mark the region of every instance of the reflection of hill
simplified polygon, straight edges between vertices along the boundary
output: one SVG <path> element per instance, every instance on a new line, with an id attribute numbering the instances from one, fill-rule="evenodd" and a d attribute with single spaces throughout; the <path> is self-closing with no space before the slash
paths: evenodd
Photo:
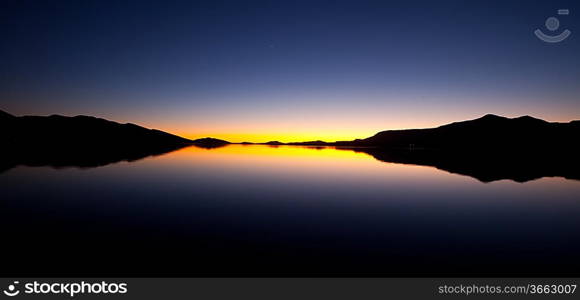
<path id="1" fill-rule="evenodd" d="M 41 117 L 32 116 L 16 117 L 0 111 L 0 136 L 3 141 L 3 146 L 0 150 L 0 170 L 6 170 L 18 165 L 63 167 L 67 166 L 88 167 L 95 167 L 121 161 L 134 161 L 148 156 L 162 154 L 187 145 L 192 141 L 160 131 L 148 129 L 132 124 L 121 124 L 97 118 L 84 116 L 70 117 L 57 116 Z"/>
<path id="2" fill-rule="evenodd" d="M 580 161 L 577 154 L 580 150 L 580 121 L 565 123 L 552 123 L 526 116 L 512 119 L 493 115 L 487 115 L 478 119 L 454 123 L 434 128 L 384 131 L 366 139 L 329 143 L 318 141 L 294 143 L 288 145 L 337 146 L 369 154 L 381 161 L 432 166 L 444 170 L 473 177 L 484 182 L 505 179 L 521 182 L 548 176 L 559 176 L 572 179 L 580 179 Z M 0 138 L 4 146 L 0 148 L 0 172 L 18 165 L 62 167 L 66 166 L 95 167 L 121 161 L 132 161 L 153 155 L 157 155 L 191 145 L 207 149 L 219 148 L 231 143 L 213 138 L 201 138 L 193 141 L 160 131 L 148 129 L 132 124 L 121 124 L 89 116 L 66 117 L 54 115 L 47 117 L 28 116 L 16 117 L 0 110 Z M 273 147 L 286 144 L 276 141 L 264 143 Z"/>
<path id="3" fill-rule="evenodd" d="M 580 160 L 577 154 L 580 150 L 580 121 L 565 123 L 552 123 L 527 116 L 512 119 L 493 115 L 487 115 L 478 119 L 454 123 L 430 129 L 396 130 L 380 132 L 370 138 L 348 142 L 338 142 L 333 145 L 346 146 L 365 146 L 369 148 L 359 148 L 354 151 L 365 152 L 382 161 L 433 166 L 451 172 L 470 176 L 485 182 L 506 179 L 522 182 L 542 177 L 557 176 L 580 180 Z"/>
<path id="4" fill-rule="evenodd" d="M 453 173 L 469 176 L 484 182 L 488 182 L 505 179 L 523 182 L 544 177 L 563 177 L 570 179 L 580 180 L 580 158 L 575 152 L 562 150 L 557 152 L 547 151 L 529 151 L 531 150 L 494 152 L 486 151 L 466 151 L 468 152 L 436 150 L 412 150 L 404 149 L 392 150 L 377 148 L 337 148 L 366 153 L 383 162 L 410 164 L 430 166 Z"/>
<path id="5" fill-rule="evenodd" d="M 414 164 L 432 166 L 451 172 L 471 176 L 485 182 L 503 179 L 509 179 L 521 182 L 548 176 L 560 176 L 573 179 L 580 179 L 580 165 L 577 153 L 580 153 L 580 120 L 567 123 L 552 123 L 528 116 L 509 118 L 493 115 L 486 115 L 478 119 L 452 123 L 435 128 L 382 131 L 369 138 L 329 143 L 320 141 L 289 143 L 291 145 L 336 146 L 367 153 L 379 160 L 387 162 Z"/>
<path id="6" fill-rule="evenodd" d="M 8 152 L 4 150 L 0 150 L 0 172 L 5 171 L 19 165 L 30 166 L 48 166 L 57 168 L 64 167 L 75 167 L 86 168 L 97 167 L 119 162 L 124 161 L 136 161 L 151 156 L 159 155 L 179 149 L 184 146 L 163 146 L 136 148 L 119 147 L 115 149 L 111 148 L 107 149 L 101 148 L 95 149 L 79 148 L 68 149 L 53 147 L 39 151 L 33 148 L 29 149 L 20 149 L 16 152 Z"/>

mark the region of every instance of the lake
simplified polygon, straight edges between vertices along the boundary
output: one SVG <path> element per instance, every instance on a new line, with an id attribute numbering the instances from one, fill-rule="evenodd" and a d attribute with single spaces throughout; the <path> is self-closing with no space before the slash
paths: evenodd
<path id="1" fill-rule="evenodd" d="M 230 145 L 210 150 L 193 146 L 131 162 L 121 162 L 94 168 L 64 168 L 19 166 L 0 173 L 0 217 L 3 265 L 0 272 L 4 276 L 277 276 L 579 276 L 580 230 L 580 181 L 555 176 L 520 182 L 500 180 L 488 182 L 427 166 L 383 162 L 366 153 L 344 149 L 291 146 Z"/>

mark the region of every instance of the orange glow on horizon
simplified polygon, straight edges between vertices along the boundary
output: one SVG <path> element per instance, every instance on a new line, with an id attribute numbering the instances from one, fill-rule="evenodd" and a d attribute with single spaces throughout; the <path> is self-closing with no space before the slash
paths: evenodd
<path id="1" fill-rule="evenodd" d="M 223 147 L 208 149 L 192 146 L 180 149 L 172 153 L 173 156 L 181 156 L 186 157 L 192 154 L 201 152 L 208 156 L 212 155 L 221 156 L 233 155 L 238 156 L 242 155 L 250 157 L 260 157 L 260 158 L 272 156 L 279 157 L 298 157 L 307 158 L 309 157 L 318 159 L 325 158 L 331 158 L 354 159 L 360 158 L 369 159 L 369 155 L 361 152 L 357 152 L 350 150 L 340 150 L 333 147 L 323 147 L 299 146 L 290 146 L 286 145 L 280 146 L 256 145 L 231 145 Z"/>
<path id="2" fill-rule="evenodd" d="M 338 179 L 351 172 L 356 172 L 357 178 L 367 183 L 372 182 L 381 182 L 389 178 L 393 180 L 427 178 L 435 184 L 448 182 L 467 181 L 476 182 L 475 179 L 465 176 L 453 175 L 430 166 L 426 166 L 385 162 L 379 161 L 367 153 L 332 147 L 284 146 L 250 145 L 228 145 L 223 147 L 208 149 L 192 146 L 180 149 L 157 158 L 149 160 L 150 163 L 157 163 L 167 166 L 182 168 L 192 164 L 197 168 L 202 168 L 206 166 L 223 168 L 225 170 L 234 170 L 244 172 L 259 170 L 274 176 L 278 174 L 299 174 L 301 178 L 311 176 L 318 178 L 325 178 L 332 176 Z M 440 176 L 442 172 L 451 176 Z"/>
<path id="3" fill-rule="evenodd" d="M 300 126 L 294 126 L 293 130 L 289 130 L 290 126 L 281 126 L 277 123 L 270 126 L 241 126 L 235 129 L 228 127 L 218 126 L 214 129 L 206 128 L 201 128 L 202 130 L 189 131 L 182 128 L 173 130 L 168 129 L 164 131 L 184 137 L 192 140 L 209 137 L 220 139 L 236 143 L 246 142 L 263 143 L 271 141 L 288 142 L 300 142 L 321 140 L 326 142 L 345 141 L 368 138 L 379 132 L 386 130 L 392 130 L 416 128 L 428 128 L 440 126 L 445 123 L 439 122 L 428 123 L 426 122 L 411 122 L 407 121 L 396 124 L 384 123 L 386 125 L 358 123 L 349 128 L 343 124 L 339 125 L 332 122 L 333 127 L 329 123 L 321 124 L 310 124 L 310 127 L 304 125 Z"/>
<path id="4" fill-rule="evenodd" d="M 323 141 L 327 142 L 344 141 L 368 138 L 381 131 L 390 130 L 432 128 L 455 122 L 475 119 L 490 113 L 511 118 L 521 116 L 526 114 L 517 112 L 512 113 L 483 110 L 467 113 L 449 110 L 444 113 L 436 111 L 430 112 L 385 115 L 369 113 L 355 113 L 351 116 L 340 115 L 334 116 L 323 116 L 314 118 L 306 117 L 302 119 L 297 115 L 274 118 L 259 117 L 253 118 L 242 115 L 235 117 L 228 117 L 218 116 L 201 119 L 182 118 L 178 116 L 159 116 L 154 120 L 150 120 L 151 115 L 132 121 L 133 123 L 160 130 L 193 140 L 201 138 L 210 137 L 237 143 L 246 142 L 263 143 L 271 141 L 288 142 Z M 527 114 L 550 122 L 567 122 L 580 118 L 569 115 L 547 115 L 528 113 Z"/>
<path id="5" fill-rule="evenodd" d="M 343 134 L 333 133 L 320 134 L 314 133 L 284 133 L 280 134 L 272 133 L 212 133 L 202 134 L 180 133 L 173 131 L 174 134 L 193 140 L 201 138 L 210 137 L 224 140 L 236 143 L 247 142 L 262 143 L 271 141 L 288 142 L 300 142 L 321 140 L 326 142 L 343 141 L 369 137 L 375 134 L 376 132 L 347 133 Z"/>

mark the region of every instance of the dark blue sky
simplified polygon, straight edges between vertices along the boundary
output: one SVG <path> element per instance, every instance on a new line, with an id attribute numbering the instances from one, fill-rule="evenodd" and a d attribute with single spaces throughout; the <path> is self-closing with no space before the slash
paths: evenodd
<path id="1" fill-rule="evenodd" d="M 422 127 L 493 113 L 511 116 L 529 114 L 557 121 L 580 118 L 580 6 L 577 1 L 308 1 L 35 1 L 7 0 L 0 3 L 0 108 L 15 114 L 90 114 L 121 121 L 130 121 L 191 136 L 212 135 L 236 140 L 247 137 L 257 140 L 280 136 L 286 139 L 316 137 L 329 139 L 362 136 L 387 128 Z M 569 28 L 573 36 L 558 44 L 546 44 L 532 34 L 537 27 L 545 30 L 544 21 L 551 16 L 557 16 L 562 25 L 556 33 Z M 556 15 L 559 8 L 570 8 L 569 16 Z"/>

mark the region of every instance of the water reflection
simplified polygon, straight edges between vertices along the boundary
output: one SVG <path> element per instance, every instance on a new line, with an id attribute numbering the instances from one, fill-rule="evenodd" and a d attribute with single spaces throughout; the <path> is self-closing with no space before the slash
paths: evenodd
<path id="1" fill-rule="evenodd" d="M 137 161 L 148 157 L 161 155 L 185 147 L 183 144 L 138 145 L 118 147 L 114 145 L 110 145 L 101 147 L 93 147 L 83 146 L 77 147 L 68 145 L 60 146 L 53 146 L 45 147 L 41 144 L 38 148 L 32 148 L 0 149 L 0 173 L 11 169 L 18 166 L 34 166 L 38 167 L 45 166 L 56 168 L 76 167 L 81 168 L 92 168 L 99 167 L 124 161 L 129 162 Z"/>
<path id="2" fill-rule="evenodd" d="M 517 183 L 511 180 L 496 181 L 486 184 L 472 177 L 448 173 L 432 167 L 379 161 L 367 153 L 360 151 L 284 146 L 280 147 L 231 145 L 213 149 L 190 147 L 133 162 L 121 162 L 92 169 L 17 167 L 0 174 L 0 234 L 10 243 L 2 248 L 2 257 L 11 257 L 0 270 L 1 275 L 68 275 L 239 276 L 489 276 L 577 275 L 580 265 L 575 258 L 580 249 L 577 237 L 580 233 L 580 182 L 557 177 Z"/>
<path id="3" fill-rule="evenodd" d="M 157 156 L 173 152 L 169 164 L 174 164 L 184 160 L 211 161 L 215 166 L 224 165 L 242 165 L 246 162 L 255 162 L 254 168 L 262 166 L 278 170 L 301 169 L 311 166 L 339 169 L 351 166 L 350 172 L 359 172 L 361 168 L 368 167 L 363 158 L 366 154 L 380 162 L 433 167 L 451 173 L 469 176 L 483 182 L 489 182 L 506 179 L 518 182 L 524 182 L 545 177 L 563 177 L 569 179 L 580 180 L 580 159 L 575 155 L 528 156 L 520 153 L 512 154 L 501 153 L 455 152 L 443 152 L 423 150 L 392 150 L 376 148 L 320 147 L 268 145 L 213 145 L 205 146 L 196 145 L 187 147 L 171 147 L 120 149 L 116 151 L 87 151 L 63 152 L 27 151 L 23 154 L 2 155 L 0 159 L 0 173 L 19 165 L 32 166 L 71 167 L 92 168 L 125 161 L 136 161 L 151 156 Z M 397 176 L 412 168 L 404 167 Z"/>
<path id="4" fill-rule="evenodd" d="M 431 166 L 452 173 L 470 176 L 484 182 L 489 182 L 506 179 L 520 182 L 524 182 L 545 177 L 563 177 L 569 179 L 580 180 L 580 158 L 574 153 L 563 151 L 555 153 L 551 150 L 547 152 L 519 151 L 497 151 L 493 152 L 485 151 L 444 151 L 422 150 L 389 150 L 374 148 L 361 148 L 345 149 L 341 150 L 349 150 L 366 153 L 380 161 L 398 163 Z"/>

